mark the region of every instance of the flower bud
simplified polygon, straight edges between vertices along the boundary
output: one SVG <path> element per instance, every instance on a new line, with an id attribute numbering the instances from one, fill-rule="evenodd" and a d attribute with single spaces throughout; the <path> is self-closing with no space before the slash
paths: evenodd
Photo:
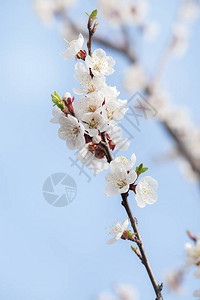
<path id="1" fill-rule="evenodd" d="M 92 139 L 92 142 L 95 144 L 99 144 L 101 140 L 101 138 L 98 134 L 96 137 L 95 135 Z"/>
<path id="2" fill-rule="evenodd" d="M 66 100 L 65 101 L 69 98 L 71 98 L 71 94 L 69 92 L 65 92 L 62 98 L 62 100 Z"/>
<path id="3" fill-rule="evenodd" d="M 86 51 L 83 49 L 82 49 L 77 53 L 76 57 L 76 61 L 78 59 L 86 60 L 85 59 L 87 55 Z"/>

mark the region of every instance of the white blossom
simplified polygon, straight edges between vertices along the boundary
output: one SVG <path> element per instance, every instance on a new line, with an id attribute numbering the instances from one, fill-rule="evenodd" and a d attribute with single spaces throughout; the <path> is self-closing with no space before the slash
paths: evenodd
<path id="1" fill-rule="evenodd" d="M 63 112 L 62 112 L 60 108 L 57 107 L 57 105 L 54 105 L 52 111 L 53 118 L 49 121 L 55 124 L 59 123 L 60 118 L 65 116 Z"/>
<path id="2" fill-rule="evenodd" d="M 109 164 L 107 161 L 105 157 L 101 159 L 96 158 L 94 154 L 90 152 L 88 148 L 89 146 L 89 144 L 86 144 L 85 147 L 84 147 L 78 152 L 77 156 L 77 160 L 80 160 L 82 164 L 89 167 L 94 174 L 97 174 L 103 171 L 103 170 L 107 170 L 109 168 Z"/>
<path id="3" fill-rule="evenodd" d="M 136 172 L 132 170 L 131 170 L 128 174 L 126 169 L 122 163 L 111 161 L 110 166 L 110 168 L 111 172 L 107 173 L 105 177 L 105 180 L 107 185 L 104 190 L 104 192 L 107 196 L 111 196 L 128 192 L 130 184 L 134 183 L 137 178 L 137 176 Z"/>
<path id="4" fill-rule="evenodd" d="M 198 236 L 197 239 L 196 243 L 194 245 L 189 243 L 187 243 L 185 244 L 186 256 L 186 267 L 190 267 L 192 265 L 199 265 L 200 263 L 200 236 Z"/>
<path id="5" fill-rule="evenodd" d="M 122 224 L 122 225 L 118 222 L 117 222 L 112 226 L 109 234 L 113 236 L 114 236 L 114 237 L 108 240 L 107 243 L 108 244 L 112 244 L 121 238 L 124 232 L 127 228 L 129 224 L 129 218 L 126 218 Z"/>
<path id="6" fill-rule="evenodd" d="M 65 51 L 60 54 L 64 57 L 64 60 L 68 60 L 76 56 L 81 49 L 82 49 L 84 41 L 84 39 L 81 33 L 80 32 L 78 39 L 76 40 L 72 40 L 69 44 L 68 42 L 68 46 Z"/>
<path id="7" fill-rule="evenodd" d="M 99 109 L 102 105 L 103 100 L 99 93 L 88 94 L 86 97 L 82 97 L 74 101 L 73 105 L 76 117 L 80 120 L 82 120 L 84 114 L 87 113 L 92 113 Z"/>
<path id="8" fill-rule="evenodd" d="M 103 115 L 96 111 L 93 113 L 85 113 L 82 118 L 83 124 L 85 128 L 85 129 L 91 137 L 98 135 L 98 131 L 102 132 L 107 130 L 107 124 L 105 119 Z"/>
<path id="9" fill-rule="evenodd" d="M 188 41 L 189 33 L 188 29 L 185 25 L 181 23 L 178 23 L 174 25 L 173 32 L 173 39 L 170 50 L 174 55 L 179 56 L 183 55 L 187 49 L 188 45 Z"/>
<path id="10" fill-rule="evenodd" d="M 140 65 L 138 64 L 133 64 L 126 68 L 124 76 L 124 88 L 128 91 L 138 90 L 142 89 L 146 86 L 147 82 L 146 75 L 145 77 L 144 71 Z"/>
<path id="11" fill-rule="evenodd" d="M 82 124 L 74 117 L 70 115 L 66 116 L 68 117 L 63 117 L 59 119 L 59 122 L 61 126 L 58 132 L 60 138 L 66 141 L 68 148 L 72 150 L 77 149 L 81 149 L 85 144 L 84 132 L 84 128 Z"/>
<path id="12" fill-rule="evenodd" d="M 122 164 L 126 170 L 126 171 L 130 171 L 133 167 L 134 166 L 136 161 L 136 157 L 134 153 L 133 153 L 131 157 L 130 162 L 126 157 L 122 156 L 117 156 L 113 161 L 113 165 L 115 162 L 116 166 L 118 163 L 119 165 Z"/>
<path id="13" fill-rule="evenodd" d="M 136 193 L 135 198 L 138 205 L 138 206 L 142 208 L 146 206 L 146 204 L 154 204 L 157 200 L 157 196 L 156 191 L 158 187 L 158 184 L 156 180 L 149 176 L 145 176 L 139 180 L 137 185 L 136 188 Z"/>
<path id="14" fill-rule="evenodd" d="M 101 90 L 100 91 L 100 92 L 102 95 L 106 100 L 106 102 L 109 102 L 111 100 L 117 100 L 118 97 L 120 93 L 119 90 L 118 92 L 116 86 L 112 87 L 113 86 L 108 86 L 105 84 Z"/>
<path id="15" fill-rule="evenodd" d="M 141 25 L 143 23 L 148 12 L 148 3 L 147 1 L 139 0 L 141 1 L 136 1 L 130 2 L 129 11 L 129 16 L 128 14 L 127 19 L 129 19 L 129 22 L 132 23 L 132 22 L 136 25 Z"/>
<path id="16" fill-rule="evenodd" d="M 200 5 L 197 1 L 193 0 L 185 0 L 179 12 L 180 18 L 184 21 L 191 21 L 195 20 L 198 16 L 200 11 Z"/>
<path id="17" fill-rule="evenodd" d="M 125 108 L 125 107 L 127 104 L 127 100 L 122 100 L 118 99 L 116 100 L 106 101 L 104 107 L 106 112 L 107 118 L 110 124 L 117 124 L 119 120 L 121 120 L 124 116 L 128 108 Z"/>
<path id="18" fill-rule="evenodd" d="M 101 49 L 97 49 L 93 52 L 92 56 L 86 56 L 85 62 L 88 69 L 90 68 L 94 76 L 99 76 L 100 74 L 107 75 L 111 75 L 114 71 L 113 66 L 114 68 L 115 63 L 114 59 L 111 57 L 106 55 L 105 51 Z"/>
<path id="19" fill-rule="evenodd" d="M 100 91 L 105 85 L 105 77 L 101 75 L 96 77 L 92 77 L 89 73 L 89 71 L 83 63 L 79 62 L 75 65 L 75 73 L 74 78 L 79 82 L 82 87 L 83 88 L 73 88 L 73 90 L 76 94 L 81 95 Z"/>
<path id="20" fill-rule="evenodd" d="M 115 145 L 116 149 L 124 151 L 127 150 L 130 145 L 130 140 L 127 138 L 122 137 L 122 131 L 121 127 L 115 126 L 114 126 L 111 124 L 110 123 L 106 131 Z"/>

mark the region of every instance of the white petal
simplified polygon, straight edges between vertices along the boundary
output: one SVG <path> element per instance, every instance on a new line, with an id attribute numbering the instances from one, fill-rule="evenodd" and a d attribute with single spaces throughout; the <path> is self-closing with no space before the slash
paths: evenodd
<path id="1" fill-rule="evenodd" d="M 108 196 L 113 196 L 117 194 L 118 194 L 118 193 L 117 189 L 113 188 L 115 187 L 111 185 L 107 185 L 104 189 L 104 193 Z"/>
<path id="2" fill-rule="evenodd" d="M 137 205 L 141 208 L 142 208 L 146 206 L 146 203 L 142 200 L 144 199 L 136 194 L 135 197 L 135 201 L 136 199 Z"/>
<path id="3" fill-rule="evenodd" d="M 108 246 L 109 245 L 115 243 L 117 241 L 116 237 L 113 238 L 107 241 Z"/>
<path id="4" fill-rule="evenodd" d="M 125 186 L 119 190 L 121 194 L 124 193 L 128 192 L 129 188 L 129 185 L 127 185 Z"/>
<path id="5" fill-rule="evenodd" d="M 137 173 L 136 172 L 132 170 L 132 171 L 129 172 L 129 174 L 127 174 L 127 183 L 130 184 L 134 183 L 136 181 L 137 177 Z"/>
<path id="6" fill-rule="evenodd" d="M 131 157 L 131 161 L 133 165 L 134 166 L 136 162 L 136 155 L 133 153 Z"/>
<path id="7" fill-rule="evenodd" d="M 122 173 L 124 176 L 125 177 L 127 173 L 125 167 L 120 163 L 113 161 L 111 161 L 110 166 L 111 171 L 114 173 Z"/>
<path id="8" fill-rule="evenodd" d="M 127 218 L 123 221 L 122 226 L 123 232 L 128 226 L 130 221 L 129 218 Z"/>
<path id="9" fill-rule="evenodd" d="M 116 148 L 117 149 L 122 151 L 126 151 L 130 145 L 130 140 L 126 138 L 121 138 L 117 141 Z"/>

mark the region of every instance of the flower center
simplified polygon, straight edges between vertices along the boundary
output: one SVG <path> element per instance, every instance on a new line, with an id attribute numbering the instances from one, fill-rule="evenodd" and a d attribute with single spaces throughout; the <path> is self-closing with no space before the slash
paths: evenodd
<path id="1" fill-rule="evenodd" d="M 80 132 L 80 127 L 78 126 L 79 127 L 74 127 L 73 131 L 72 129 L 74 135 L 78 136 L 78 135 Z"/>
<path id="2" fill-rule="evenodd" d="M 95 64 L 94 69 L 95 70 L 99 72 L 101 71 L 101 69 L 99 65 L 97 64 Z"/>
<path id="3" fill-rule="evenodd" d="M 89 120 L 89 125 L 88 123 L 89 128 L 93 129 L 91 128 L 97 128 L 98 123 L 99 124 L 98 120 L 95 120 L 94 118 Z"/>

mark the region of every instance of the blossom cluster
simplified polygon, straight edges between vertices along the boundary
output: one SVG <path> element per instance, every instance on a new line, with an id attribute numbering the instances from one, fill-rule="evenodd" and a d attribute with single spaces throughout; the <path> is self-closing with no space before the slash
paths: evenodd
<path id="1" fill-rule="evenodd" d="M 192 266 L 195 266 L 196 268 L 194 275 L 196 278 L 200 278 L 200 236 L 198 236 L 193 239 L 194 240 L 194 244 L 188 243 L 185 244 L 186 256 L 186 268 L 188 268 Z M 198 290 L 196 290 L 193 295 L 196 297 L 199 297 L 198 299 L 200 299 L 200 293 L 200 289 Z"/>
<path id="2" fill-rule="evenodd" d="M 117 194 L 127 193 L 129 190 L 133 190 L 135 194 L 135 199 L 139 207 L 143 208 L 148 204 L 154 204 L 157 200 L 157 195 L 156 191 L 158 187 L 158 184 L 156 180 L 150 176 L 146 176 L 140 179 L 136 185 L 136 182 L 140 174 L 145 172 L 148 168 L 143 168 L 143 164 L 138 167 L 137 166 L 135 171 L 132 169 L 136 161 L 136 157 L 133 152 L 130 162 L 126 157 L 119 156 L 112 161 L 111 160 L 110 167 L 111 172 L 107 173 L 106 177 L 106 181 L 107 185 L 104 190 L 105 194 L 108 196 L 113 196 Z"/>
<path id="3" fill-rule="evenodd" d="M 149 10 L 149 6 L 148 2 L 143 0 L 141 1 L 134 1 L 112 0 L 108 1 L 106 0 L 98 0 L 100 8 L 102 12 L 104 17 L 106 18 L 109 23 L 115 27 L 128 26 L 135 26 L 139 29 L 141 33 L 143 33 L 147 40 L 151 40 L 157 35 L 159 28 L 158 24 L 155 22 L 146 23 L 147 15 Z"/>
<path id="4" fill-rule="evenodd" d="M 75 79 L 79 82 L 80 87 L 73 88 L 73 92 L 79 97 L 75 100 L 68 92 L 63 95 L 62 100 L 56 92 L 52 95 L 52 99 L 55 104 L 53 111 L 53 117 L 52 122 L 61 124 L 58 133 L 60 138 L 66 141 L 68 148 L 72 150 L 79 149 L 77 157 L 84 164 L 89 166 L 96 174 L 108 168 L 108 164 L 105 151 L 105 138 L 107 142 L 107 145 L 112 152 L 115 149 L 126 150 L 130 143 L 128 139 L 122 137 L 122 129 L 117 125 L 127 111 L 126 105 L 128 100 L 122 100 L 118 98 L 119 93 L 114 85 L 114 87 L 106 85 L 106 76 L 111 75 L 114 71 L 115 60 L 109 56 L 101 49 L 96 49 L 91 56 L 86 54 L 86 52 L 83 48 L 84 39 L 81 33 L 78 39 L 69 43 L 65 51 L 61 54 L 65 60 L 75 57 L 84 62 L 77 62 L 75 66 Z"/>
<path id="5" fill-rule="evenodd" d="M 179 139 L 183 144 L 192 158 L 196 161 L 197 166 L 200 165 L 200 131 L 198 127 L 191 119 L 188 112 L 187 108 L 181 108 L 170 103 L 169 95 L 163 91 L 158 88 L 151 89 L 151 94 L 148 98 L 148 103 L 157 108 L 157 113 L 156 118 L 160 121 L 166 124 L 170 130 L 176 134 L 179 138 Z M 180 161 L 180 165 L 181 169 L 188 178 L 195 180 L 197 177 L 194 172 L 191 168 L 187 161 L 182 158 Z M 179 155 L 179 153 L 176 154 Z"/>
<path id="6" fill-rule="evenodd" d="M 71 41 L 65 51 L 61 55 L 67 60 L 74 57 L 85 62 L 77 62 L 75 66 L 75 79 L 80 83 L 80 87 L 73 88 L 73 92 L 79 97 L 75 100 L 70 93 L 66 92 L 61 99 L 56 91 L 52 97 L 54 103 L 53 112 L 54 117 L 51 121 L 60 125 L 58 132 L 59 137 L 65 141 L 70 150 L 80 149 L 76 157 L 84 164 L 89 166 L 96 174 L 108 168 L 110 162 L 110 171 L 106 176 L 106 181 L 107 185 L 104 191 L 107 196 L 126 193 L 130 190 L 133 190 L 135 194 L 135 199 L 139 207 L 144 207 L 148 204 L 152 204 L 156 202 L 157 198 L 156 190 L 158 185 L 156 180 L 149 176 L 142 177 L 136 185 L 137 178 L 149 168 L 144 168 L 142 164 L 134 170 L 132 169 L 136 161 L 136 157 L 134 153 L 129 161 L 126 157 L 120 156 L 109 162 L 107 151 L 112 151 L 115 149 L 126 150 L 130 143 L 128 139 L 122 137 L 121 127 L 117 126 L 119 122 L 124 116 L 127 110 L 126 105 L 128 101 L 119 99 L 118 98 L 119 93 L 116 88 L 106 84 L 106 76 L 111 75 L 114 71 L 115 60 L 109 56 L 101 49 L 96 49 L 92 55 L 87 55 L 83 47 L 84 39 L 81 33 L 77 40 Z"/>

